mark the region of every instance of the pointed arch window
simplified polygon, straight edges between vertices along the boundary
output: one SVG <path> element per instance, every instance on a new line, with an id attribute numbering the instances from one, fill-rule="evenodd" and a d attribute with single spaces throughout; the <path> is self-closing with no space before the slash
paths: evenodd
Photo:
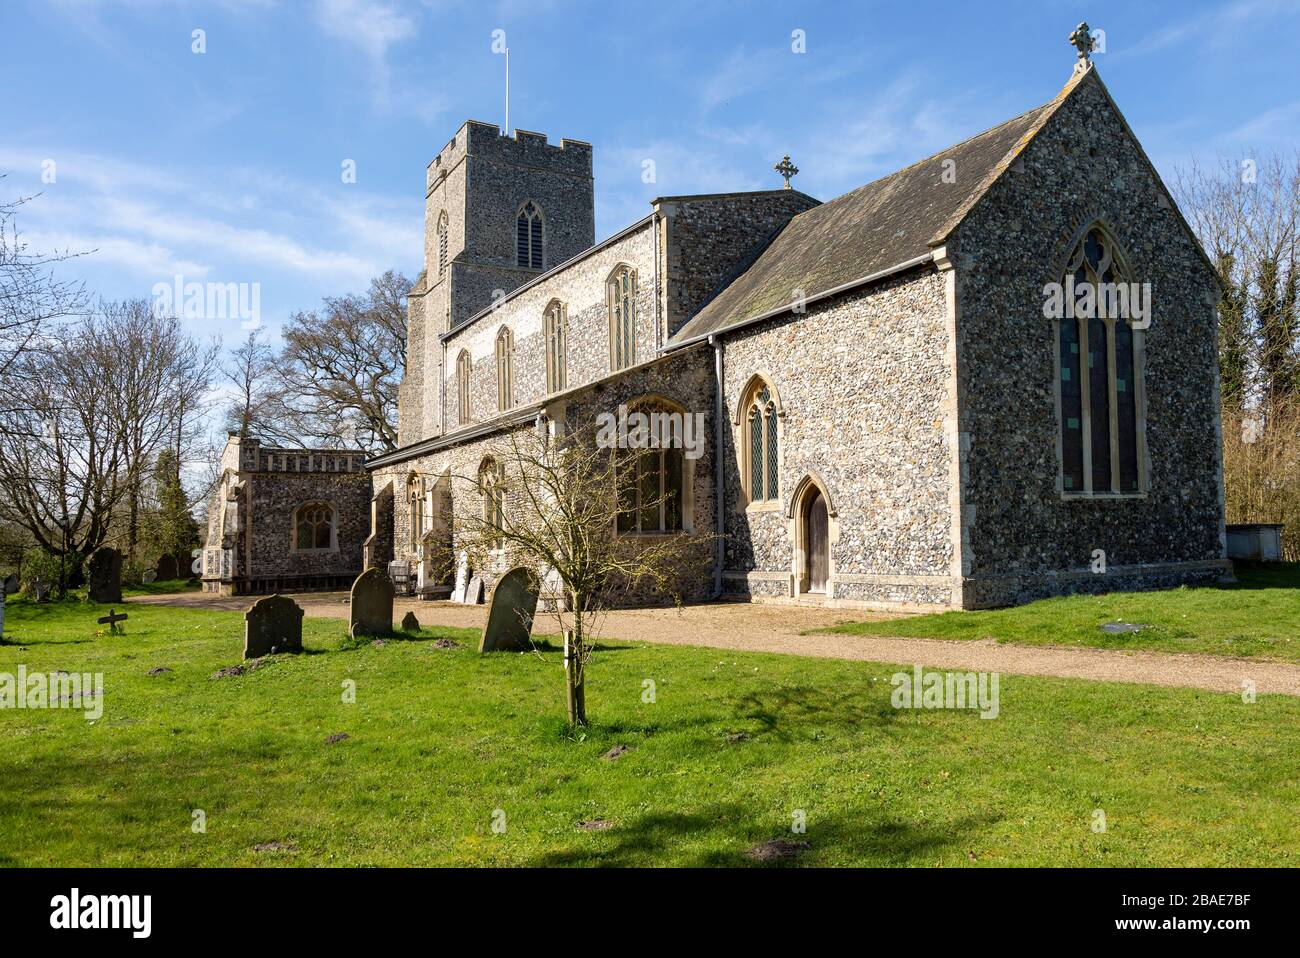
<path id="1" fill-rule="evenodd" d="M 517 266 L 539 270 L 543 268 L 544 223 L 540 207 L 530 200 L 518 211 L 516 229 Z"/>
<path id="2" fill-rule="evenodd" d="M 503 327 L 498 334 L 496 343 L 497 385 L 498 411 L 506 411 L 513 407 L 513 335 L 509 327 Z"/>
<path id="3" fill-rule="evenodd" d="M 447 213 L 445 211 L 440 214 L 437 227 L 438 259 L 438 279 L 443 279 L 446 275 L 448 264 L 448 236 L 449 230 Z"/>
<path id="4" fill-rule="evenodd" d="M 568 329 L 566 304 L 554 300 L 547 308 L 544 318 L 544 334 L 546 352 L 547 393 L 553 393 L 565 389 L 567 384 L 567 335 Z"/>
<path id="5" fill-rule="evenodd" d="M 617 371 L 634 365 L 636 361 L 635 336 L 635 309 L 636 275 L 631 267 L 625 265 L 617 268 L 611 275 L 607 283 L 607 296 L 610 332 L 610 355 L 611 371 Z"/>
<path id="6" fill-rule="evenodd" d="M 483 498 L 483 511 L 484 533 L 491 549 L 502 550 L 505 546 L 505 491 L 501 466 L 491 457 L 484 459 L 479 468 L 479 482 L 480 492 Z"/>
<path id="7" fill-rule="evenodd" d="M 750 502 L 757 503 L 779 500 L 779 469 L 778 408 L 773 390 L 765 381 L 757 377 L 747 391 L 742 407 L 744 418 L 742 422 L 742 468 L 746 492 Z"/>
<path id="8" fill-rule="evenodd" d="M 1057 348 L 1062 491 L 1066 496 L 1139 494 L 1144 491 L 1141 418 L 1143 405 L 1141 374 L 1143 330 L 1133 326 L 1133 298 L 1137 293 L 1119 247 L 1108 232 L 1096 224 L 1088 229 L 1069 257 L 1062 279 L 1061 315 L 1058 321 Z"/>
<path id="9" fill-rule="evenodd" d="M 621 451 L 615 469 L 619 508 L 617 520 L 617 532 L 625 534 L 671 533 L 683 531 L 689 491 L 686 461 L 683 448 L 676 444 L 665 447 Z M 682 410 L 665 402 L 644 400 L 628 405 L 629 412 L 684 415 Z"/>
<path id="10" fill-rule="evenodd" d="M 468 350 L 462 350 L 458 356 L 456 365 L 458 400 L 458 421 L 462 426 L 471 422 L 471 383 L 472 361 Z"/>

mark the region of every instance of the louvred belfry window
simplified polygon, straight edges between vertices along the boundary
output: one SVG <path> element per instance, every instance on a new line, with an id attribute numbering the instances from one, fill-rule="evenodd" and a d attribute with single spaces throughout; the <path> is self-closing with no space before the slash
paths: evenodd
<path id="1" fill-rule="evenodd" d="M 543 268 L 543 222 L 541 210 L 534 202 L 529 201 L 520 210 L 517 217 L 516 239 L 517 243 L 517 266 L 539 270 Z"/>

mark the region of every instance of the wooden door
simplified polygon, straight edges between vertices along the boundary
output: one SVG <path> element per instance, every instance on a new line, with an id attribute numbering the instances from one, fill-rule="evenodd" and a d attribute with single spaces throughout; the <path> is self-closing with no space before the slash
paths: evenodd
<path id="1" fill-rule="evenodd" d="M 825 498 L 819 493 L 814 493 L 808 504 L 806 523 L 806 546 L 808 582 L 808 592 L 825 593 L 829 569 L 828 516 Z"/>

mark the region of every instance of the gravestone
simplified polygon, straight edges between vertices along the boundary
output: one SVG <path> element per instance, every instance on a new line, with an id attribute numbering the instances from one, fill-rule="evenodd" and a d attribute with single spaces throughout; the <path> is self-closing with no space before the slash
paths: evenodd
<path id="1" fill-rule="evenodd" d="M 120 622 L 124 621 L 129 617 L 127 613 L 116 613 L 115 609 L 110 608 L 110 612 L 107 616 L 99 617 L 97 623 L 103 625 L 108 625 L 110 628 L 110 634 L 117 635 L 124 634 L 124 629 L 120 626 Z"/>
<path id="2" fill-rule="evenodd" d="M 155 571 L 157 581 L 170 581 L 179 578 L 179 568 L 177 560 L 175 556 L 165 554 L 159 558 Z"/>
<path id="3" fill-rule="evenodd" d="M 506 650 L 525 650 L 531 647 L 530 633 L 538 602 L 539 585 L 533 572 L 525 567 L 515 567 L 497 579 L 492 591 L 487 620 L 480 643 L 479 652 Z"/>
<path id="4" fill-rule="evenodd" d="M 459 555 L 456 574 L 455 585 L 451 600 L 460 603 L 465 603 L 468 584 L 468 555 L 463 549 Z"/>
<path id="5" fill-rule="evenodd" d="M 153 570 L 146 570 L 142 576 L 142 581 L 146 584 L 150 584 L 158 580 L 158 574 Z"/>
<path id="6" fill-rule="evenodd" d="M 463 600 L 464 604 L 482 604 L 484 600 L 484 584 L 481 576 L 475 575 L 469 580 Z"/>
<path id="7" fill-rule="evenodd" d="M 292 600 L 284 596 L 272 595 L 257 600 L 245 614 L 245 636 L 244 659 L 256 659 L 271 653 L 302 652 L 302 628 L 303 610 Z"/>
<path id="8" fill-rule="evenodd" d="M 20 581 L 17 574 L 13 573 L 4 580 L 4 593 L 7 595 L 18 593 L 20 586 Z"/>
<path id="9" fill-rule="evenodd" d="M 393 630 L 393 604 L 395 591 L 393 583 L 386 573 L 376 568 L 372 568 L 363 572 L 354 582 L 350 594 L 350 634 L 354 636 L 376 636 L 390 634 Z"/>
<path id="10" fill-rule="evenodd" d="M 407 632 L 418 632 L 420 629 L 420 624 L 416 616 L 412 611 L 408 611 L 401 622 L 401 630 Z"/>
<path id="11" fill-rule="evenodd" d="M 32 584 L 32 590 L 36 602 L 43 603 L 48 601 L 48 587 L 41 577 L 36 577 Z"/>
<path id="12" fill-rule="evenodd" d="M 98 603 L 122 602 L 121 583 L 122 555 L 110 547 L 102 547 L 92 554 L 89 565 L 89 600 Z"/>

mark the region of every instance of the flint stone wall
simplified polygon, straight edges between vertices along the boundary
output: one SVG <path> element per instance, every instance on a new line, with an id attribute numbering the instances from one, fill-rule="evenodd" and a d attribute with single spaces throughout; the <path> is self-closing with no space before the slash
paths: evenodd
<path id="1" fill-rule="evenodd" d="M 956 234 L 962 431 L 970 437 L 964 488 L 968 606 L 1002 604 L 1060 592 L 1098 591 L 1213 579 L 1222 574 L 1224 557 L 1214 284 L 1209 270 L 1094 76 L 1084 80 L 1021 155 L 1021 162 L 991 189 Z M 1044 283 L 1059 282 L 1061 265 L 1083 228 L 1099 217 L 1112 230 L 1128 258 L 1135 283 L 1151 282 L 1153 309 L 1145 340 L 1146 435 L 1150 489 L 1145 497 L 1069 499 L 1060 496 L 1053 321 L 1043 318 Z M 1093 550 L 1106 551 L 1107 575 L 1086 574 Z"/>

